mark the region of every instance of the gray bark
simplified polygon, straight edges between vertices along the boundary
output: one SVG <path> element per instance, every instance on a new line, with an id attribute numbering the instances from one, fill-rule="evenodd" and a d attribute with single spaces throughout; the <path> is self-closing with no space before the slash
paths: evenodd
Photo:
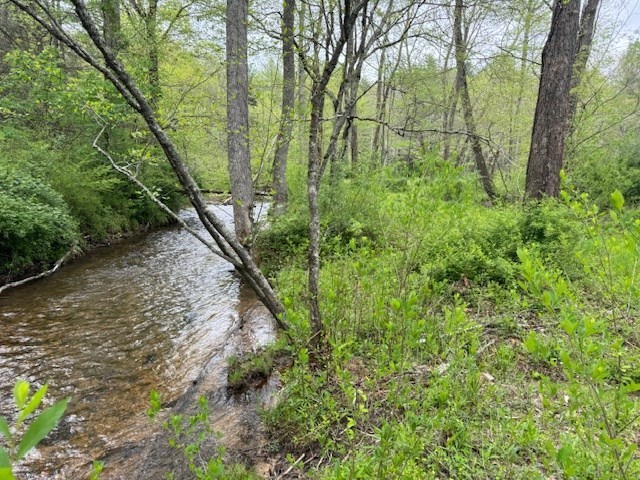
<path id="1" fill-rule="evenodd" d="M 101 0 L 101 8 L 103 23 L 103 34 L 107 47 L 114 53 L 120 50 L 122 41 L 121 36 L 120 5 L 120 0 Z"/>
<path id="2" fill-rule="evenodd" d="M 294 31 L 295 15 L 295 0 L 285 0 L 283 8 L 282 25 L 283 80 L 281 119 L 274 158 L 272 184 L 274 191 L 273 210 L 276 215 L 285 213 L 288 199 L 288 191 L 286 176 L 288 154 L 292 131 L 296 92 L 295 71 Z"/>
<path id="3" fill-rule="evenodd" d="M 577 50 L 573 65 L 571 84 L 571 93 L 569 103 L 569 109 L 567 121 L 567 137 L 572 133 L 578 100 L 578 95 L 577 90 L 581 83 L 587 64 L 591 50 L 600 0 L 587 0 L 583 7 L 580 22 L 577 43 Z"/>
<path id="4" fill-rule="evenodd" d="M 247 27 L 248 19 L 248 0 L 227 0 L 226 34 L 227 62 L 227 130 L 228 164 L 233 205 L 235 229 L 238 240 L 245 246 L 251 241 L 252 225 L 253 188 L 251 172 L 249 142 L 248 101 Z"/>
<path id="5" fill-rule="evenodd" d="M 159 49 L 157 31 L 157 14 L 158 0 L 149 0 L 149 8 L 145 20 L 145 24 L 148 46 L 148 59 L 149 63 L 148 68 L 148 80 L 150 88 L 150 96 L 152 107 L 156 108 L 161 95 L 160 77 L 159 68 Z"/>
<path id="6" fill-rule="evenodd" d="M 317 348 L 324 340 L 321 314 L 319 304 L 320 243 L 320 220 L 318 200 L 318 193 L 321 176 L 320 172 L 322 158 L 320 145 L 321 133 L 321 120 L 327 86 L 335 70 L 359 13 L 367 4 L 367 0 L 360 0 L 353 4 L 350 0 L 346 0 L 344 4 L 344 12 L 340 12 L 339 35 L 331 51 L 326 52 L 327 57 L 320 73 L 313 78 L 310 103 L 311 107 L 308 158 L 308 171 L 307 182 L 310 219 L 309 223 L 310 241 L 308 255 L 309 274 L 308 281 L 310 316 L 310 321 L 312 332 L 311 344 Z M 331 39 L 327 38 L 327 46 L 331 44 Z"/>
<path id="7" fill-rule="evenodd" d="M 466 44 L 463 38 L 462 29 L 462 20 L 464 5 L 463 0 L 456 0 L 454 14 L 454 31 L 455 53 L 457 69 L 457 77 L 456 81 L 462 102 L 463 112 L 466 125 L 475 161 L 475 164 L 480 176 L 483 187 L 489 198 L 495 198 L 495 192 L 490 174 L 487 167 L 479 137 L 478 137 L 467 83 L 466 60 L 467 51 Z"/>

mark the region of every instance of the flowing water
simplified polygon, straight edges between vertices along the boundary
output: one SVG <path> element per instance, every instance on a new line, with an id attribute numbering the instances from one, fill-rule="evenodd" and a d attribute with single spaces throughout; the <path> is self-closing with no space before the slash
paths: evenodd
<path id="1" fill-rule="evenodd" d="M 51 401 L 67 396 L 72 398 L 67 411 L 57 430 L 28 458 L 20 472 L 22 478 L 87 478 L 91 460 L 103 458 L 108 461 L 104 478 L 163 478 L 144 462 L 157 429 L 145 417 L 150 389 L 157 389 L 168 404 L 174 405 L 194 400 L 194 385 L 210 394 L 216 427 L 226 434 L 238 429 L 239 409 L 256 400 L 227 398 L 224 388 L 225 356 L 268 341 L 273 334 L 271 322 L 226 262 L 216 257 L 184 230 L 173 226 L 105 248 L 100 248 L 73 262 L 51 277 L 3 293 L 0 297 L 0 415 L 14 419 L 11 390 L 15 378 L 27 379 L 35 387 L 48 383 Z M 248 314 L 252 317 L 246 326 L 238 330 L 239 317 Z M 188 210 L 182 213 L 189 223 L 197 224 L 195 213 Z M 215 207 L 221 215 L 231 221 L 231 208 Z M 156 449 L 155 456 L 167 459 L 171 456 Z"/>

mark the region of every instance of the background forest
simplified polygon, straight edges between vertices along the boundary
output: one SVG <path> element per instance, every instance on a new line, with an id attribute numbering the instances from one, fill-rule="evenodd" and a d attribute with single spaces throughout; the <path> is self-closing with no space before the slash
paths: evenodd
<path id="1" fill-rule="evenodd" d="M 274 194 L 270 227 L 240 235 L 281 299 L 269 310 L 286 313 L 287 336 L 261 357 L 240 359 L 269 370 L 283 351 L 295 361 L 284 373 L 279 405 L 265 415 L 275 453 L 295 465 L 287 473 L 325 478 L 637 478 L 640 474 L 638 427 L 640 378 L 637 265 L 640 254 L 640 40 L 623 30 L 626 2 L 520 0 L 464 2 L 346 1 L 320 0 L 250 3 L 246 19 L 248 74 L 246 81 L 228 81 L 229 66 L 241 62 L 229 47 L 230 9 L 246 2 L 102 0 L 84 6 L 104 44 L 136 82 L 155 116 L 201 189 L 234 196 L 234 207 L 248 206 L 236 196 L 232 165 L 242 156 L 238 144 L 249 148 L 250 190 Z M 0 268 L 6 280 L 48 267 L 70 249 L 82 248 L 170 220 L 154 203 L 154 197 L 176 211 L 188 198 L 162 155 L 167 151 L 145 115 L 138 116 L 105 73 L 90 67 L 45 28 L 55 24 L 113 71 L 112 62 L 86 26 L 77 2 L 11 2 L 0 4 Z M 556 32 L 567 43 L 564 81 L 567 91 L 543 98 L 544 63 L 555 55 L 548 46 Z M 557 168 L 532 183 L 532 159 L 545 143 L 535 136 L 534 124 L 560 139 Z M 248 131 L 232 126 L 231 103 L 245 96 Z M 575 30 L 562 33 L 560 18 L 572 10 Z M 113 168 L 114 164 L 147 186 L 151 197 Z M 591 6 L 593 38 L 586 34 Z M 36 24 L 33 12 L 49 20 Z"/>

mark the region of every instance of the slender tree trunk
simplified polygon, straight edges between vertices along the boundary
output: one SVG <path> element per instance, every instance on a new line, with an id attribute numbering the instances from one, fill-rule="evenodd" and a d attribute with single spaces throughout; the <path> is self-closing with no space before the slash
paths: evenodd
<path id="1" fill-rule="evenodd" d="M 517 126 L 520 116 L 526 84 L 527 74 L 527 64 L 528 60 L 533 16 L 536 8 L 536 0 L 529 0 L 526 5 L 526 10 L 524 14 L 523 39 L 521 52 L 520 67 L 518 83 L 518 94 L 515 105 L 512 111 L 509 130 L 509 146 L 508 150 L 510 158 L 515 159 L 519 157 L 521 141 L 520 135 L 516 133 Z"/>
<path id="2" fill-rule="evenodd" d="M 457 83 L 461 98 L 465 122 L 469 134 L 476 167 L 479 173 L 485 191 L 490 198 L 495 198 L 495 192 L 490 174 L 487 167 L 479 137 L 477 135 L 471 102 L 468 89 L 466 67 L 466 46 L 462 32 L 462 21 L 464 5 L 463 0 L 456 0 L 454 14 L 454 33 L 455 51 L 457 70 Z"/>
<path id="3" fill-rule="evenodd" d="M 285 0 L 283 8 L 282 25 L 283 78 L 282 103 L 282 109 L 280 127 L 276 144 L 276 149 L 274 157 L 272 186 L 275 192 L 273 210 L 276 215 L 285 213 L 288 199 L 288 191 L 286 179 L 287 160 L 292 131 L 296 92 L 295 87 L 295 56 L 293 39 L 295 18 L 295 0 Z"/>
<path id="4" fill-rule="evenodd" d="M 159 49 L 157 33 L 157 16 L 158 0 L 149 0 L 149 8 L 145 18 L 145 26 L 148 45 L 148 59 L 149 63 L 148 68 L 148 80 L 150 88 L 150 100 L 152 105 L 156 110 L 161 94 L 159 66 Z"/>
<path id="5" fill-rule="evenodd" d="M 309 224 L 310 240 L 308 254 L 308 282 L 310 318 L 313 345 L 318 346 L 322 341 L 322 333 L 323 329 L 319 304 L 320 242 L 320 221 L 318 200 L 319 176 L 319 171 L 321 155 L 321 148 L 319 143 L 321 114 L 324 108 L 324 87 L 314 82 L 310 98 L 311 108 L 308 154 L 308 173 L 307 180 L 309 213 L 310 217 Z"/>
<path id="6" fill-rule="evenodd" d="M 100 61 L 81 45 L 56 22 L 50 20 L 52 13 L 43 6 L 24 3 L 20 0 L 10 0 L 14 5 L 34 19 L 59 41 L 67 46 L 84 61 L 105 76 L 121 94 L 125 100 L 143 119 L 164 153 L 177 178 L 195 209 L 203 225 L 220 250 L 219 254 L 233 265 L 256 293 L 258 297 L 275 317 L 281 329 L 288 329 L 284 318 L 285 310 L 272 288 L 251 257 L 249 253 L 231 233 L 224 222 L 209 209 L 199 188 L 189 172 L 174 144 L 159 123 L 149 101 L 123 66 L 107 47 L 83 0 L 71 0 L 81 24 L 104 61 Z"/>
<path id="7" fill-rule="evenodd" d="M 554 5 L 550 32 L 542 53 L 542 67 L 526 178 L 526 195 L 531 198 L 540 198 L 544 196 L 556 197 L 559 193 L 560 177 L 563 161 L 566 127 L 568 121 L 573 63 L 577 49 L 577 36 L 579 27 L 580 7 L 580 0 L 556 0 Z"/>
<path id="8" fill-rule="evenodd" d="M 442 157 L 445 162 L 449 161 L 451 147 L 450 136 L 447 132 L 450 130 L 449 125 L 453 122 L 455 115 L 455 108 L 457 104 L 457 95 L 456 82 L 451 88 L 449 84 L 449 62 L 454 45 L 450 44 L 444 59 L 443 72 L 441 76 L 443 104 L 442 121 Z"/>
<path id="9" fill-rule="evenodd" d="M 320 215 L 318 201 L 318 194 L 321 176 L 320 170 L 323 163 L 320 144 L 321 134 L 321 119 L 327 87 L 341 57 L 346 42 L 350 35 L 359 13 L 367 4 L 366 0 L 357 1 L 345 0 L 344 5 L 344 11 L 339 12 L 339 22 L 340 34 L 331 51 L 325 51 L 326 59 L 320 73 L 314 76 L 311 92 L 311 110 L 308 157 L 308 173 L 307 182 L 310 219 L 309 224 L 310 240 L 308 254 L 309 275 L 308 279 L 310 318 L 312 333 L 311 343 L 316 348 L 324 341 L 319 299 L 320 249 Z M 330 39 L 327 44 L 331 43 Z"/>
<path id="10" fill-rule="evenodd" d="M 385 85 L 386 81 L 385 77 L 386 55 L 386 49 L 382 49 L 378 66 L 377 73 L 375 117 L 376 119 L 376 123 L 372 143 L 372 155 L 378 155 L 382 162 L 382 156 L 380 150 L 386 114 L 386 105 L 384 93 Z"/>
<path id="11" fill-rule="evenodd" d="M 119 51 L 121 47 L 121 31 L 120 8 L 120 0 L 101 0 L 101 10 L 103 21 L 103 35 L 107 46 L 111 51 L 115 53 Z"/>
<path id="12" fill-rule="evenodd" d="M 306 101 L 307 97 L 306 92 L 306 80 L 307 76 L 305 70 L 304 64 L 300 58 L 306 54 L 306 43 L 305 39 L 307 34 L 306 29 L 306 15 L 305 6 L 302 2 L 298 2 L 298 28 L 297 45 L 298 53 L 297 84 L 297 107 L 299 123 L 299 129 L 298 134 L 301 138 L 304 134 L 306 115 Z"/>
<path id="13" fill-rule="evenodd" d="M 227 64 L 227 127 L 228 165 L 230 177 L 230 188 L 232 196 L 236 236 L 243 245 L 248 245 L 251 239 L 252 225 L 253 188 L 250 161 L 248 111 L 248 78 L 247 43 L 248 0 L 227 0 L 226 34 Z"/>
<path id="14" fill-rule="evenodd" d="M 578 94 L 577 90 L 580 85 L 582 79 L 585 71 L 590 53 L 593 39 L 600 0 L 587 0 L 583 7 L 581 16 L 577 42 L 577 52 L 574 60 L 571 81 L 571 92 L 569 102 L 569 108 L 567 122 L 566 126 L 567 130 L 566 137 L 568 138 L 573 132 L 575 116 L 578 102 Z"/>

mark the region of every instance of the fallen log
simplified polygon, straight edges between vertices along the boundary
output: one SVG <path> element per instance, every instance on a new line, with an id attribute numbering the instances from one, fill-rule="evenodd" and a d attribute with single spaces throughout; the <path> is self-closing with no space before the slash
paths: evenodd
<path id="1" fill-rule="evenodd" d="M 57 271 L 71 256 L 75 252 L 76 248 L 74 247 L 56 262 L 52 268 L 46 271 L 42 272 L 38 274 L 21 280 L 8 283 L 0 287 L 0 293 L 11 288 L 14 288 L 39 279 L 44 278 L 51 275 Z"/>

